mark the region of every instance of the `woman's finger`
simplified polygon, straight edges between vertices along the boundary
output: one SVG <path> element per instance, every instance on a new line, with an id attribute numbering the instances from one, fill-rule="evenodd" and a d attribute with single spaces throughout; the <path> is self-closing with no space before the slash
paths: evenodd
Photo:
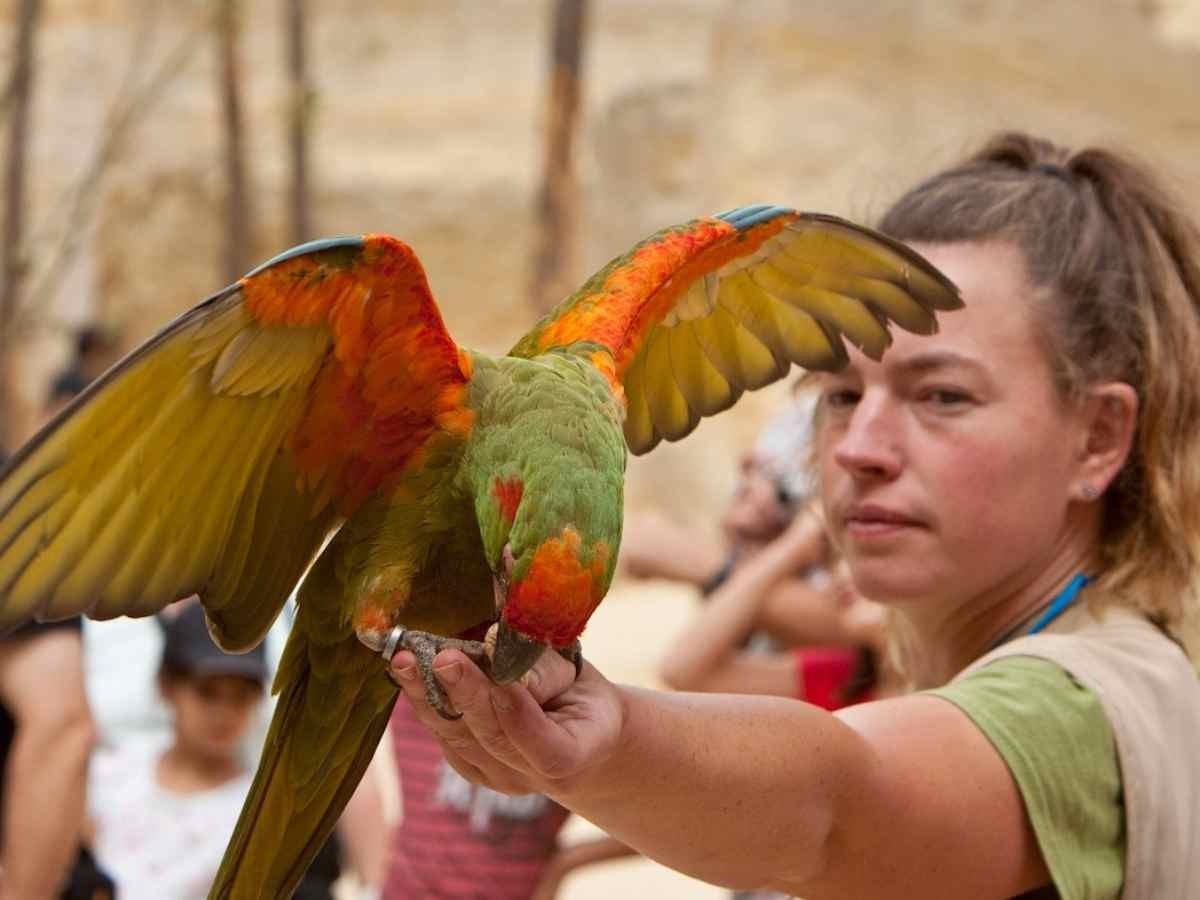
<path id="1" fill-rule="evenodd" d="M 434 672 L 453 705 L 463 715 L 460 724 L 465 726 L 474 741 L 496 760 L 518 771 L 532 773 L 529 763 L 514 746 L 497 721 L 494 699 L 512 694 L 524 696 L 542 719 L 546 718 L 527 688 L 520 684 L 501 687 L 494 684 L 464 655 L 454 650 L 443 650 L 434 660 Z M 538 683 L 546 683 L 547 675 L 533 678 Z"/>
<path id="2" fill-rule="evenodd" d="M 466 657 L 457 650 L 443 650 L 434 660 L 434 673 L 461 719 L 447 722 L 428 706 L 422 681 L 409 654 L 396 654 L 393 672 L 420 719 L 440 741 L 446 753 L 467 778 L 505 792 L 545 792 L 552 782 L 560 782 L 586 765 L 596 749 L 607 752 L 617 717 L 612 712 L 614 689 L 592 666 L 586 664 L 577 684 L 574 665 L 557 653 L 545 653 L 518 684 L 496 686 Z M 591 705 L 594 700 L 598 711 L 594 723 Z"/>
<path id="3" fill-rule="evenodd" d="M 574 665 L 557 652 L 545 651 L 532 668 L 519 681 L 530 693 L 537 704 L 542 706 L 570 688 L 576 679 L 576 671 Z"/>
<path id="4" fill-rule="evenodd" d="M 455 751 L 442 745 L 442 754 L 446 762 L 467 781 L 487 787 L 497 789 L 483 771 L 468 761 Z"/>
<path id="5" fill-rule="evenodd" d="M 438 739 L 448 757 L 454 757 L 465 777 L 506 792 L 527 793 L 537 790 L 530 767 L 496 722 L 491 703 L 492 683 L 468 657 L 456 650 L 444 650 L 435 657 L 433 671 L 452 705 L 462 716 L 456 720 L 444 720 L 428 703 L 423 682 L 412 659 L 411 667 L 404 664 L 410 661 L 400 654 L 393 658 L 397 680 L 420 720 Z M 518 686 L 512 687 L 528 696 L 528 691 Z"/>
<path id="6" fill-rule="evenodd" d="M 489 769 L 494 763 L 491 753 L 480 745 L 462 719 L 448 720 L 440 716 L 430 705 L 427 698 L 425 684 L 411 655 L 406 652 L 394 656 L 391 674 L 412 706 L 418 719 L 439 741 L 445 750 L 453 752 L 461 761 L 490 776 Z M 447 651 L 456 670 L 471 670 L 482 679 L 482 673 L 464 656 L 456 651 Z M 447 660 L 435 665 L 435 677 L 439 676 L 438 667 L 445 668 Z M 446 677 L 444 670 L 440 677 Z"/>
<path id="7" fill-rule="evenodd" d="M 552 698 L 544 707 L 537 704 L 532 694 L 519 688 L 496 689 L 492 694 L 497 721 L 511 744 L 545 785 L 560 785 L 610 756 L 618 742 L 623 722 L 623 705 L 615 687 L 589 664 L 585 664 L 579 678 L 570 689 Z"/>

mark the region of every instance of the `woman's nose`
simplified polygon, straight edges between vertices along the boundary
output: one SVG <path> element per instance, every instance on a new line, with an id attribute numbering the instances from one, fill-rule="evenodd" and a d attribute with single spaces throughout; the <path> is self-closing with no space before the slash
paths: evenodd
<path id="1" fill-rule="evenodd" d="M 856 405 L 834 446 L 834 458 L 838 465 L 856 477 L 867 478 L 890 479 L 896 477 L 902 466 L 898 412 L 883 397 L 864 395 Z"/>

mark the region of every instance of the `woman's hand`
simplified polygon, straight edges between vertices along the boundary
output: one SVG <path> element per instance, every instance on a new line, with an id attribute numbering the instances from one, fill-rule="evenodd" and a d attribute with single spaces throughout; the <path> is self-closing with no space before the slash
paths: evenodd
<path id="1" fill-rule="evenodd" d="M 553 793 L 585 778 L 611 756 L 619 744 L 625 712 L 619 691 L 587 662 L 577 680 L 573 665 L 555 652 L 546 652 L 518 684 L 495 685 L 467 657 L 457 650 L 444 650 L 435 658 L 434 672 L 461 718 L 453 721 L 444 720 L 427 704 L 424 687 L 411 654 L 403 650 L 394 656 L 390 673 L 422 722 L 441 743 L 447 761 L 466 779 L 504 793 Z"/>
<path id="2" fill-rule="evenodd" d="M 793 571 L 799 571 L 824 561 L 828 555 L 828 545 L 824 521 L 819 502 L 810 502 L 799 510 L 774 544 L 779 547 L 793 567 Z"/>
<path id="3" fill-rule="evenodd" d="M 648 511 L 630 513 L 625 519 L 618 564 L 623 574 L 639 579 L 662 578 L 700 586 L 709 580 L 721 569 L 725 559 L 725 549 L 707 535 L 679 526 L 660 513 Z"/>

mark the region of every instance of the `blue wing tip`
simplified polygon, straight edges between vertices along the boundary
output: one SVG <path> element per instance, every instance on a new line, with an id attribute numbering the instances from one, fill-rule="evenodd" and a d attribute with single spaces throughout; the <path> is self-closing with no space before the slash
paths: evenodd
<path id="1" fill-rule="evenodd" d="M 283 252 L 255 268 L 244 276 L 249 278 L 273 266 L 299 256 L 330 249 L 351 247 L 360 248 L 365 244 L 363 237 L 358 235 L 344 235 L 310 241 L 291 248 Z"/>
<path id="2" fill-rule="evenodd" d="M 775 218 L 781 215 L 791 214 L 795 211 L 791 208 L 767 204 L 762 204 L 735 208 L 719 214 L 715 217 L 730 223 L 741 232 L 761 223 Z"/>

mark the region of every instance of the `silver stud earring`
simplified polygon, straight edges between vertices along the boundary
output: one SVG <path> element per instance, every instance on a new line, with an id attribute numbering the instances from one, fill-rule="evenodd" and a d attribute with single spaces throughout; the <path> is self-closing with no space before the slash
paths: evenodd
<path id="1" fill-rule="evenodd" d="M 1092 502 L 1099 498 L 1100 492 L 1094 485 L 1088 484 L 1082 485 L 1081 492 L 1082 497 L 1085 501 Z"/>

